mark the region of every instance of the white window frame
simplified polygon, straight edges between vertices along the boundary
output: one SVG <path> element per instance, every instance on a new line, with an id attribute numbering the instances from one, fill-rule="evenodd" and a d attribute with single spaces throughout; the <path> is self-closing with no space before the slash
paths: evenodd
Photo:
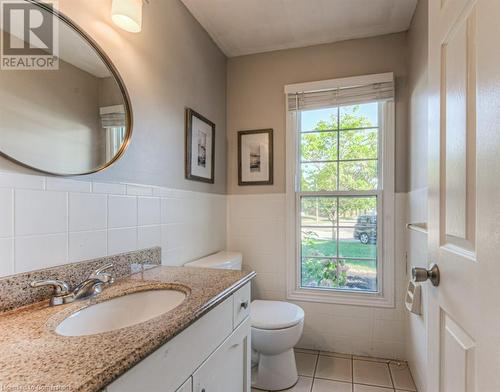
<path id="1" fill-rule="evenodd" d="M 389 100 L 379 105 L 379 187 L 377 191 L 378 207 L 377 232 L 382 234 L 377 237 L 378 247 L 377 263 L 378 292 L 361 292 L 355 291 L 301 287 L 300 222 L 300 217 L 297 193 L 299 192 L 300 180 L 299 144 L 298 139 L 299 131 L 296 111 L 288 111 L 288 95 L 302 92 L 334 89 L 360 85 L 385 82 L 394 80 L 393 73 L 379 74 L 289 85 L 285 86 L 286 106 L 286 210 L 286 261 L 287 299 L 294 300 L 380 307 L 395 307 L 394 293 L 395 289 L 394 258 L 394 217 L 395 201 L 394 178 L 395 156 L 395 109 L 394 100 Z M 352 194 L 359 195 L 364 192 L 345 192 L 346 195 Z"/>

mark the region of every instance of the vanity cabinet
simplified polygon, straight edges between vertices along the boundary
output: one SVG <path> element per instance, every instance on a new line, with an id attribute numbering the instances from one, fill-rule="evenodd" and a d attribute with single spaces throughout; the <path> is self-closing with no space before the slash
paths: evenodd
<path id="1" fill-rule="evenodd" d="M 233 324 L 235 328 L 242 322 L 250 316 L 250 300 L 251 296 L 250 289 L 250 284 L 248 284 L 243 287 L 233 294 Z"/>
<path id="2" fill-rule="evenodd" d="M 232 392 L 247 391 L 250 384 L 250 356 L 251 352 L 250 343 L 250 321 L 248 317 L 233 333 L 196 371 L 193 375 L 193 392 Z"/>
<path id="3" fill-rule="evenodd" d="M 251 344 L 250 345 L 251 327 L 249 316 L 250 292 L 250 284 L 248 283 L 179 334 L 121 376 L 106 388 L 105 392 L 136 392 L 141 390 L 151 392 L 210 392 L 250 392 Z"/>

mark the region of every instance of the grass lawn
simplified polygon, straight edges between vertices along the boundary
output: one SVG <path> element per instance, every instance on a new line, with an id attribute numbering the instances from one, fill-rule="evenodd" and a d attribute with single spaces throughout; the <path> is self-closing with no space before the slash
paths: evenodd
<path id="1" fill-rule="evenodd" d="M 377 256 L 377 249 L 376 244 L 362 244 L 357 240 L 339 240 L 339 255 L 341 256 L 354 258 L 358 257 L 363 258 L 371 258 L 375 259 Z M 309 240 L 307 244 L 302 244 L 302 253 L 303 257 L 310 255 L 318 256 L 322 255 L 329 256 L 336 256 L 336 241 L 321 240 Z M 349 267 L 349 274 L 353 273 L 362 274 L 376 274 L 376 260 L 350 260 L 346 263 Z"/>

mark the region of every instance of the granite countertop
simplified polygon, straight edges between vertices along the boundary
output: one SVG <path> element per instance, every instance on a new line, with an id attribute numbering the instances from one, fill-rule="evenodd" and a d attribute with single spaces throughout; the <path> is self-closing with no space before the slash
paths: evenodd
<path id="1" fill-rule="evenodd" d="M 159 266 L 120 280 L 108 287 L 96 298 L 51 308 L 46 301 L 0 314 L 0 391 L 99 391 L 104 387 L 180 332 L 251 279 L 256 274 L 247 272 L 196 268 Z M 53 330 L 63 319 L 72 313 L 91 304 L 132 292 L 169 288 L 185 291 L 187 299 L 178 307 L 160 316 L 143 323 L 121 329 L 89 336 L 68 337 L 57 335 Z"/>

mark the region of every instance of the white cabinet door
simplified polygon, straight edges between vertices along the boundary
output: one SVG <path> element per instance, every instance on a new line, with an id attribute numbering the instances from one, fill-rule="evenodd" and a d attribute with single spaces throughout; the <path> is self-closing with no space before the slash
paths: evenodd
<path id="1" fill-rule="evenodd" d="M 233 332 L 233 333 L 200 367 L 193 375 L 193 392 L 250 392 L 250 372 L 251 366 L 250 359 L 251 347 L 250 338 L 251 334 L 249 317 Z"/>

